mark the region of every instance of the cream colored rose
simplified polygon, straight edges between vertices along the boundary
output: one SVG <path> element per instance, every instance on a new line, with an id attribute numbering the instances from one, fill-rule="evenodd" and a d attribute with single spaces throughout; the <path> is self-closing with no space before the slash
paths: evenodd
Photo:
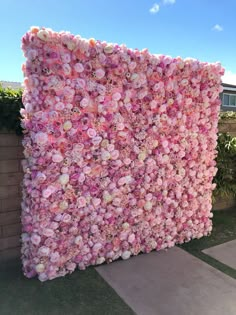
<path id="1" fill-rule="evenodd" d="M 48 31 L 46 30 L 39 30 L 37 33 L 37 37 L 42 40 L 46 42 L 47 41 L 50 39 L 50 35 Z"/>
<path id="2" fill-rule="evenodd" d="M 67 209 L 69 205 L 67 201 L 63 200 L 65 201 L 60 202 L 59 206 L 60 210 L 64 210 L 63 211 Z"/>
<path id="3" fill-rule="evenodd" d="M 106 191 L 103 195 L 103 200 L 107 203 L 111 202 L 113 198 L 112 199 L 112 195 L 111 195 L 107 192 Z"/>
<path id="4" fill-rule="evenodd" d="M 126 222 L 122 224 L 122 228 L 126 230 L 130 227 L 129 223 L 127 222 Z"/>
<path id="5" fill-rule="evenodd" d="M 138 159 L 142 161 L 144 161 L 145 160 L 147 156 L 146 151 L 141 151 L 138 156 Z"/>
<path id="6" fill-rule="evenodd" d="M 72 124 L 71 121 L 66 121 L 63 125 L 63 129 L 66 131 L 70 130 L 72 128 Z"/>
<path id="7" fill-rule="evenodd" d="M 66 185 L 69 181 L 69 175 L 67 174 L 63 174 L 59 177 L 59 181 L 62 185 Z"/>
<path id="8" fill-rule="evenodd" d="M 150 211 L 152 208 L 152 202 L 151 201 L 147 201 L 144 206 L 144 209 L 148 211 Z"/>
<path id="9" fill-rule="evenodd" d="M 42 263 L 38 264 L 35 266 L 36 273 L 37 272 L 38 273 L 42 273 L 45 269 L 45 268 L 44 264 L 40 264 Z"/>
<path id="10" fill-rule="evenodd" d="M 112 54 L 113 52 L 114 47 L 113 46 L 112 44 L 107 44 L 104 48 L 104 52 L 107 54 Z"/>

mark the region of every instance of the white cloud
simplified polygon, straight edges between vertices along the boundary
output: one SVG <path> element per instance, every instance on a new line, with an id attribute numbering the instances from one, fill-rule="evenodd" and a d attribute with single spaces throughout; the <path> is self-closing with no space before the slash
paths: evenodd
<path id="1" fill-rule="evenodd" d="M 166 5 L 170 5 L 175 4 L 176 0 L 163 0 L 163 4 Z"/>
<path id="2" fill-rule="evenodd" d="M 156 14 L 158 11 L 159 13 L 160 7 L 159 5 L 155 3 L 154 5 L 153 3 L 153 5 L 149 11 L 151 14 Z"/>
<path id="3" fill-rule="evenodd" d="M 223 27 L 221 25 L 217 24 L 213 26 L 212 30 L 216 31 L 220 31 L 218 32 L 223 31 Z"/>
<path id="4" fill-rule="evenodd" d="M 232 84 L 236 85 L 236 73 L 234 73 L 230 71 L 225 71 L 225 73 L 223 77 L 222 76 L 222 81 L 225 83 Z"/>

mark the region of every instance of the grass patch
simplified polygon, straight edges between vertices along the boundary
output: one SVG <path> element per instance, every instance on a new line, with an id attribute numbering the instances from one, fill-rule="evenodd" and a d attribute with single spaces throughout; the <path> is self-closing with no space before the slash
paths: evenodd
<path id="1" fill-rule="evenodd" d="M 84 271 L 77 271 L 65 277 L 56 279 L 42 283 L 36 279 L 28 279 L 24 277 L 21 271 L 21 266 L 19 261 L 14 261 L 0 265 L 0 315 L 7 315 L 66 315 L 64 314 L 73 315 L 133 315 L 135 314 L 103 279 L 92 266 Z"/>
<path id="2" fill-rule="evenodd" d="M 213 228 L 212 232 L 210 236 L 199 239 L 195 239 L 187 243 L 178 246 L 181 248 L 223 272 L 235 279 L 236 279 L 236 270 L 203 253 L 202 254 L 202 250 L 224 243 L 232 240 L 236 239 L 236 209 L 216 211 L 214 212 L 213 223 Z"/>

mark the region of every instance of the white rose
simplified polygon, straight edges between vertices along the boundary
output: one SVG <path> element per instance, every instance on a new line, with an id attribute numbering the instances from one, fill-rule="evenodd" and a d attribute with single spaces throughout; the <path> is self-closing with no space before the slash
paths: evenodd
<path id="1" fill-rule="evenodd" d="M 123 260 L 124 259 L 125 260 L 130 258 L 131 254 L 131 252 L 129 251 L 124 251 L 121 256 Z"/>
<path id="2" fill-rule="evenodd" d="M 45 268 L 44 264 L 37 264 L 35 267 L 36 272 L 40 273 L 44 271 L 45 269 Z"/>
<path id="3" fill-rule="evenodd" d="M 37 37 L 40 39 L 44 41 L 48 41 L 50 39 L 50 35 L 48 31 L 46 30 L 41 30 L 37 33 Z"/>

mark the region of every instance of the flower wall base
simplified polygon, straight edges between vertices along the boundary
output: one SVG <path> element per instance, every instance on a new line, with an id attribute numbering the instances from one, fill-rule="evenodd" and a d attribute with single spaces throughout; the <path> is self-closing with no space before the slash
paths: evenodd
<path id="1" fill-rule="evenodd" d="M 22 38 L 22 46 L 26 59 L 23 69 L 25 77 L 24 105 L 22 125 L 25 129 L 23 144 L 25 159 L 23 163 L 24 172 L 22 214 L 23 233 L 22 238 L 22 255 L 24 274 L 28 277 L 37 276 L 43 281 L 71 273 L 75 268 L 84 269 L 88 266 L 114 261 L 120 257 L 126 259 L 141 252 L 163 249 L 209 234 L 212 228 L 211 197 L 214 186 L 211 181 L 216 173 L 215 165 L 218 116 L 220 108 L 221 76 L 224 72 L 220 65 L 204 63 L 191 59 L 172 58 L 168 56 L 150 54 L 147 50 L 132 50 L 125 47 L 92 39 L 88 40 L 63 32 L 57 33 L 49 29 L 41 29 L 34 27 Z"/>

